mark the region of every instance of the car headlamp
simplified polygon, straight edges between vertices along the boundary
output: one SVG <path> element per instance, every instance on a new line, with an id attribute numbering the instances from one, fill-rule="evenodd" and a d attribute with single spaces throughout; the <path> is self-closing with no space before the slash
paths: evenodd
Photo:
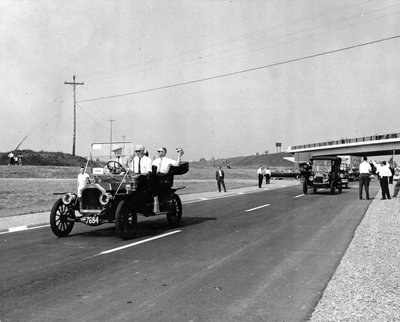
<path id="1" fill-rule="evenodd" d="M 344 178 L 344 174 L 342 173 L 341 172 L 339 176 L 341 177 L 339 178 Z"/>
<path id="2" fill-rule="evenodd" d="M 76 195 L 71 193 L 68 193 L 62 197 L 62 201 L 65 205 L 69 205 L 70 204 L 76 199 Z"/>
<path id="3" fill-rule="evenodd" d="M 313 181 L 314 180 L 314 176 L 310 176 L 309 179 L 309 181 Z"/>
<path id="4" fill-rule="evenodd" d="M 100 195 L 99 200 L 100 204 L 104 206 L 108 204 L 112 199 L 112 195 L 108 193 L 104 193 Z"/>

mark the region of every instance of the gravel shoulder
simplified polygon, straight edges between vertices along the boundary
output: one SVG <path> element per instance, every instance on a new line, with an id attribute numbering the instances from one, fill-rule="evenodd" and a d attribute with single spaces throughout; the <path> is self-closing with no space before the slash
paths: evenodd
<path id="1" fill-rule="evenodd" d="M 389 200 L 380 200 L 381 193 L 379 191 L 368 209 L 363 220 L 356 231 L 354 237 L 331 280 L 328 284 L 319 303 L 311 317 L 311 322 L 325 321 L 400 321 L 400 198 L 393 198 Z"/>

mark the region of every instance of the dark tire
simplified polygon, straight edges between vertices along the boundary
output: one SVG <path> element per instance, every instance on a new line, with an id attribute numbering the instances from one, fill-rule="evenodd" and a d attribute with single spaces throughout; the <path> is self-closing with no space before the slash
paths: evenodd
<path id="1" fill-rule="evenodd" d="M 333 179 L 330 184 L 330 193 L 332 196 L 335 192 L 335 185 Z"/>
<path id="2" fill-rule="evenodd" d="M 173 194 L 172 200 L 171 207 L 168 213 L 167 214 L 167 219 L 168 223 L 171 228 L 174 228 L 180 225 L 181 220 L 182 216 L 182 204 L 179 196 L 175 194 Z"/>
<path id="3" fill-rule="evenodd" d="M 340 182 L 339 185 L 338 190 L 339 194 L 342 193 L 342 186 Z"/>
<path id="4" fill-rule="evenodd" d="M 56 201 L 51 210 L 50 215 L 50 223 L 51 229 L 54 234 L 59 237 L 65 237 L 69 235 L 73 228 L 75 221 L 74 223 L 75 216 L 73 208 L 68 206 L 63 203 L 61 198 Z"/>
<path id="5" fill-rule="evenodd" d="M 317 188 L 315 187 L 313 187 L 313 192 L 316 193 L 317 193 Z"/>
<path id="6" fill-rule="evenodd" d="M 117 236 L 125 240 L 135 237 L 137 230 L 137 209 L 135 205 L 129 203 L 123 200 L 118 203 L 115 215 L 115 221 Z"/>

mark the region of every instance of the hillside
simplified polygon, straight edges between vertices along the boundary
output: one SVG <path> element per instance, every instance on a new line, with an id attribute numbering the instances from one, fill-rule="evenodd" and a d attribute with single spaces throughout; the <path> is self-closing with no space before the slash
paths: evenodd
<path id="1" fill-rule="evenodd" d="M 86 164 L 86 158 L 65 153 L 61 152 L 54 152 L 38 151 L 38 152 L 30 150 L 18 150 L 13 153 L 17 155 L 22 155 L 22 165 L 48 166 L 80 166 Z M 9 152 L 0 152 L 0 164 L 3 165 L 9 164 L 9 160 L 8 156 Z"/>
<path id="2" fill-rule="evenodd" d="M 283 168 L 288 169 L 296 169 L 297 167 L 295 163 L 287 160 L 285 158 L 293 157 L 294 156 L 286 152 L 281 152 L 279 153 L 265 154 L 245 156 L 236 157 L 219 159 L 213 160 L 207 160 L 203 161 L 191 162 L 191 164 L 198 166 L 219 166 L 225 167 L 229 164 L 231 167 L 246 168 L 246 167 L 257 168 L 261 165 L 264 166 L 268 166 L 272 168 L 281 169 Z"/>

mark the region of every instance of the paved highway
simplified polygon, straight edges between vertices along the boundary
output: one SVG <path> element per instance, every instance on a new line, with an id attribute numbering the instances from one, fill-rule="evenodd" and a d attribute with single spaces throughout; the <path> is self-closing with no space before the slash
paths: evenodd
<path id="1" fill-rule="evenodd" d="M 342 193 L 331 196 L 326 189 L 318 194 L 301 195 L 301 188 L 296 186 L 183 204 L 184 216 L 181 227 L 172 230 L 168 228 L 165 217 L 157 217 L 140 221 L 141 234 L 133 240 L 123 241 L 116 237 L 113 224 L 93 228 L 76 224 L 69 238 L 56 238 L 48 227 L 1 235 L 1 321 L 255 321 L 298 321 L 307 320 L 344 253 L 369 204 L 368 200 L 358 201 L 357 185 L 353 185 Z M 373 196 L 377 188 L 371 187 Z"/>

